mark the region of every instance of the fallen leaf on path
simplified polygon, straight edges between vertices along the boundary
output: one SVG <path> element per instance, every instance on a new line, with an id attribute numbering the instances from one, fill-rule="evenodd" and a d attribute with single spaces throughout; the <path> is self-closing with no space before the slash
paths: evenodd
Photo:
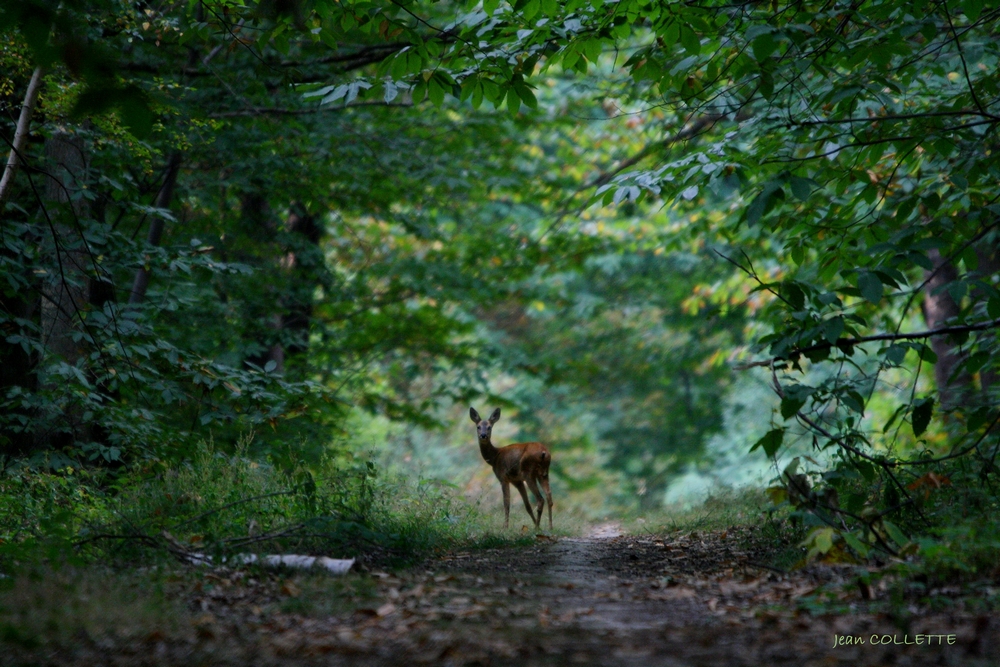
<path id="1" fill-rule="evenodd" d="M 649 600 L 665 601 L 670 600 L 689 599 L 697 597 L 694 589 L 684 586 L 675 586 L 658 591 L 648 593 L 645 598 Z"/>

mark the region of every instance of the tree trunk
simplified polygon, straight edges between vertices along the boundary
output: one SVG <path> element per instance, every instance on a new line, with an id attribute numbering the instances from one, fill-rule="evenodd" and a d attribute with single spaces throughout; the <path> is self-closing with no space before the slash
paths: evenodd
<path id="1" fill-rule="evenodd" d="M 17 388 L 21 393 L 32 394 L 38 389 L 37 369 L 39 358 L 33 347 L 26 349 L 18 342 L 8 343 L 7 338 L 13 334 L 29 338 L 33 337 L 30 326 L 18 326 L 10 321 L 9 328 L 6 324 L 0 334 L 0 399 L 6 398 L 10 390 Z M 37 281 L 33 280 L 33 289 L 21 290 L 10 294 L 0 291 L 0 308 L 8 318 L 19 319 L 35 325 L 39 323 L 40 300 Z M 11 420 L 11 426 L 16 426 L 18 430 L 8 429 L 0 435 L 0 453 L 9 456 L 21 456 L 30 451 L 35 443 L 33 434 Z M 32 411 L 17 410 L 18 414 L 31 420 L 34 416 Z M 4 417 L 13 418 L 15 414 L 7 413 Z"/>
<path id="2" fill-rule="evenodd" d="M 87 299 L 85 272 L 87 262 L 86 241 L 67 224 L 55 220 L 50 223 L 51 238 L 50 261 L 54 272 L 45 283 L 41 311 L 43 343 L 49 353 L 73 365 L 83 354 L 83 348 L 72 335 Z M 79 221 L 87 212 L 86 201 L 79 196 L 86 169 L 86 163 L 83 142 L 79 137 L 58 132 L 45 143 L 49 166 L 46 182 L 46 199 L 60 204 L 71 203 L 72 215 Z"/>
<path id="3" fill-rule="evenodd" d="M 88 205 L 82 194 L 87 168 L 84 142 L 79 136 L 58 132 L 47 140 L 45 148 L 47 161 L 44 216 L 47 222 L 48 245 L 43 252 L 48 271 L 41 288 L 40 327 L 44 358 L 40 360 L 39 387 L 58 390 L 59 379 L 47 377 L 45 368 L 58 360 L 74 366 L 86 355 L 83 343 L 77 334 L 83 325 L 81 315 L 88 301 L 86 269 L 90 260 L 86 239 L 81 233 L 81 220 L 87 217 Z M 50 414 L 38 415 L 34 442 L 38 448 L 56 449 L 69 445 L 83 434 L 84 428 L 78 410 L 72 407 L 58 408 L 52 405 Z"/>
<path id="4" fill-rule="evenodd" d="M 922 309 L 927 326 L 932 329 L 943 326 L 950 320 L 957 317 L 960 312 L 959 306 L 948 291 L 947 286 L 958 279 L 957 269 L 942 256 L 938 250 L 932 249 L 928 254 L 934 266 L 926 285 Z M 963 401 L 971 386 L 971 377 L 963 371 L 952 379 L 953 372 L 963 358 L 957 345 L 947 336 L 936 336 L 931 338 L 931 346 L 937 358 L 934 370 L 940 405 L 945 408 L 955 407 Z"/>
<path id="5" fill-rule="evenodd" d="M 285 300 L 285 312 L 282 316 L 282 327 L 286 333 L 288 357 L 295 357 L 303 355 L 308 351 L 309 333 L 313 310 L 313 291 L 316 285 L 317 272 L 322 269 L 324 260 L 319 244 L 322 231 L 316 220 L 316 216 L 309 214 L 294 204 L 285 228 L 292 234 L 291 247 L 283 260 L 283 266 L 292 273 L 291 290 Z"/>
<path id="6" fill-rule="evenodd" d="M 264 247 L 273 242 L 277 233 L 277 226 L 274 222 L 269 204 L 265 196 L 257 191 L 244 193 L 241 197 L 241 220 L 244 232 L 249 239 Z M 285 351 L 280 342 L 280 331 L 282 327 L 282 316 L 271 309 L 271 314 L 265 318 L 266 324 L 263 331 L 254 327 L 255 331 L 251 335 L 259 336 L 258 342 L 263 351 L 247 355 L 245 362 L 250 365 L 266 368 L 269 362 L 275 363 L 272 371 L 280 374 L 284 372 L 285 362 Z M 251 321 L 258 320 L 260 311 L 255 312 L 251 308 L 250 315 Z M 274 309 L 278 310 L 278 295 L 274 293 Z"/>
<path id="7" fill-rule="evenodd" d="M 181 152 L 174 152 L 169 160 L 163 182 L 154 202 L 154 207 L 161 209 L 168 209 L 172 200 L 181 162 Z M 150 278 L 150 270 L 146 265 L 138 269 L 135 276 L 129 298 L 129 305 L 143 303 L 148 287 Z M 154 247 L 158 246 L 161 240 L 166 220 L 158 214 L 150 222 L 147 238 L 147 244 Z"/>

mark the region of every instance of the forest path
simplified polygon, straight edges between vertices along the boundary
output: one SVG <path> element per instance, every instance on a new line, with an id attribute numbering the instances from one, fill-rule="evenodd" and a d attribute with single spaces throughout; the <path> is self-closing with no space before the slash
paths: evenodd
<path id="1" fill-rule="evenodd" d="M 748 527 L 728 531 L 623 535 L 615 525 L 604 525 L 581 537 L 538 536 L 532 546 L 453 552 L 412 569 L 390 573 L 373 571 L 335 577 L 313 574 L 218 570 L 176 583 L 172 596 L 181 607 L 176 623 L 137 639 L 77 637 L 66 650 L 0 657 L 0 664 L 89 665 L 245 665 L 266 666 L 331 665 L 473 665 L 658 667 L 812 665 L 1000 665 L 1000 623 L 993 616 L 950 610 L 933 613 L 910 604 L 898 606 L 895 614 L 866 612 L 857 586 L 851 586 L 852 568 L 814 567 L 781 574 L 758 564 L 768 555 L 753 546 L 762 543 Z M 955 635 L 953 646 L 945 639 L 915 644 L 917 635 Z M 864 643 L 834 647 L 835 636 L 855 636 Z M 816 600 L 825 594 L 840 607 L 820 609 Z"/>
<path id="2" fill-rule="evenodd" d="M 753 529 L 625 536 L 615 524 L 605 524 L 580 537 L 538 537 L 535 546 L 449 554 L 428 564 L 423 572 L 375 573 L 377 603 L 348 617 L 319 621 L 311 638 L 292 625 L 284 634 L 296 641 L 281 656 L 297 665 L 323 646 L 324 657 L 314 656 L 318 664 L 538 665 L 604 665 L 618 667 L 758 666 L 769 665 L 998 665 L 1000 646 L 997 619 L 961 614 L 902 613 L 897 618 L 863 612 L 858 588 L 844 585 L 853 576 L 850 568 L 814 567 L 785 574 L 766 569 L 757 562 L 768 556 L 757 549 Z M 840 596 L 840 615 L 808 613 L 820 595 Z M 905 645 L 918 634 L 955 635 L 955 645 Z M 866 643 L 834 647 L 835 636 L 855 636 Z"/>

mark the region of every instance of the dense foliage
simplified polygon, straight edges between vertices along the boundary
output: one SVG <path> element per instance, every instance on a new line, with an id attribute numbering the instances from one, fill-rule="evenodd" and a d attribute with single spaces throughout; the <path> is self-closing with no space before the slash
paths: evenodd
<path id="1" fill-rule="evenodd" d="M 577 439 L 603 442 L 607 466 L 627 474 L 633 492 L 655 504 L 673 475 L 703 455 L 705 439 L 719 428 L 730 375 L 724 363 L 765 370 L 781 403 L 770 430 L 752 446 L 772 458 L 803 444 L 816 450 L 785 467 L 774 495 L 810 512 L 810 556 L 912 552 L 911 535 L 939 524 L 956 500 L 977 513 L 995 510 L 997 328 L 1000 324 L 997 247 L 1000 9 L 978 0 L 740 4 L 581 0 L 450 3 L 357 1 L 331 2 L 50 3 L 4 2 L 4 135 L 16 147 L 16 109 L 42 81 L 19 173 L 3 191 L 3 349 L 2 443 L 8 457 L 60 464 L 73 460 L 185 459 L 209 432 L 231 443 L 242 429 L 259 426 L 270 453 L 323 447 L 354 406 L 430 428 L 453 403 L 484 394 L 518 407 L 537 432 L 585 414 L 593 428 Z M 565 468 L 566 484 L 583 483 Z"/>

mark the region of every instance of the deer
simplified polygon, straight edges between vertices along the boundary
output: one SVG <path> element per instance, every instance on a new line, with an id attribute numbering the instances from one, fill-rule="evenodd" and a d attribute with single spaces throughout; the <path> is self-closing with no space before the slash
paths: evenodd
<path id="1" fill-rule="evenodd" d="M 518 490 L 524 502 L 526 509 L 536 528 L 540 528 L 543 510 L 546 500 L 548 507 L 549 529 L 552 530 L 552 498 L 549 483 L 549 470 L 551 455 L 547 447 L 539 442 L 530 442 L 513 444 L 500 448 L 495 447 L 491 440 L 492 427 L 500 418 L 501 410 L 497 407 L 487 420 L 483 420 L 475 409 L 470 407 L 470 417 L 476 425 L 479 445 L 483 458 L 492 468 L 502 487 L 505 518 L 504 529 L 508 529 L 510 509 L 510 485 L 513 484 Z M 537 501 L 537 512 L 533 510 L 525 485 L 531 490 Z M 544 492 L 544 500 L 539 486 Z"/>

